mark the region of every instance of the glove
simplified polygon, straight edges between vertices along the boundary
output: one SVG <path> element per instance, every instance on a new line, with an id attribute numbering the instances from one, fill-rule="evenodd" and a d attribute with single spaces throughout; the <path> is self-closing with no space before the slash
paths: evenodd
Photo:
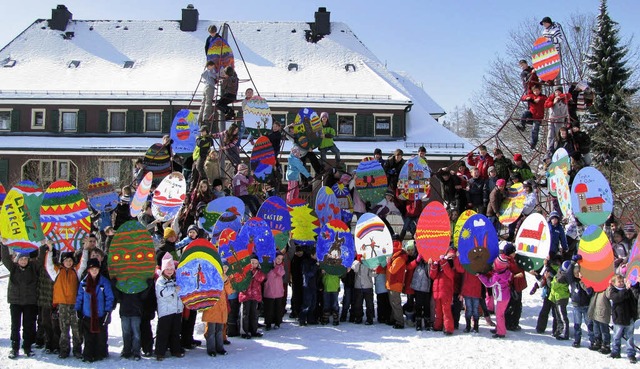
<path id="1" fill-rule="evenodd" d="M 445 258 L 445 256 L 443 255 L 441 255 L 439 256 L 440 260 L 444 260 Z"/>
<path id="2" fill-rule="evenodd" d="M 423 258 L 421 254 L 419 254 L 416 259 L 417 262 L 421 262 L 423 259 Z"/>
<path id="3" fill-rule="evenodd" d="M 81 311 L 76 311 L 76 315 L 79 320 L 82 320 L 83 319 L 83 315 Z"/>
<path id="4" fill-rule="evenodd" d="M 572 261 L 577 262 L 580 260 L 582 260 L 582 255 L 577 254 L 573 256 L 572 257 Z"/>

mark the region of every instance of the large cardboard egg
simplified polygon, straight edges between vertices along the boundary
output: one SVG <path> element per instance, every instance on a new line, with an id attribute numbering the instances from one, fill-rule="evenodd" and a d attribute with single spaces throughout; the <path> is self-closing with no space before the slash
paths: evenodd
<path id="1" fill-rule="evenodd" d="M 448 214 L 442 203 L 436 201 L 432 201 L 424 208 L 417 223 L 415 238 L 418 253 L 426 260 L 431 259 L 435 260 L 446 251 L 450 244 L 451 238 L 451 227 Z"/>
<path id="2" fill-rule="evenodd" d="M 544 216 L 538 213 L 533 213 L 525 218 L 520 227 L 517 234 L 515 243 L 516 251 L 515 259 L 519 266 L 526 271 L 537 270 L 542 268 L 545 258 L 549 255 L 551 239 L 548 223 Z"/>
<path id="3" fill-rule="evenodd" d="M 593 288 L 595 292 L 599 292 L 603 291 L 607 288 L 614 273 L 614 256 L 612 248 L 608 238 L 601 228 L 594 225 L 590 225 L 585 230 L 579 243 L 578 254 L 582 255 L 582 260 L 579 262 L 582 275 L 582 280 L 587 287 Z"/>
<path id="4" fill-rule="evenodd" d="M 172 172 L 169 176 L 165 177 L 155 191 L 152 202 L 152 212 L 154 217 L 158 220 L 165 222 L 174 218 L 178 213 L 186 198 L 186 182 L 184 176 L 178 172 Z"/>
<path id="5" fill-rule="evenodd" d="M 224 284 L 222 277 L 223 273 L 222 262 L 218 253 L 212 244 L 206 239 L 199 238 L 190 243 L 183 251 L 176 273 L 176 283 L 180 286 L 180 290 L 178 294 L 184 304 L 185 308 L 193 310 L 203 310 L 214 306 L 218 301 L 222 291 Z"/>
<path id="6" fill-rule="evenodd" d="M 571 202 L 574 215 L 582 223 L 586 225 L 600 225 L 604 223 L 610 215 L 613 209 L 613 197 L 611 189 L 607 180 L 601 172 L 592 167 L 585 167 L 578 172 L 573 181 L 571 193 Z"/>
<path id="7" fill-rule="evenodd" d="M 132 294 L 144 291 L 147 287 L 147 279 L 152 277 L 156 266 L 155 253 L 153 240 L 150 234 L 142 224 L 135 220 L 130 220 L 121 225 L 114 236 L 109 251 L 109 273 L 111 277 L 117 277 L 116 288 L 124 293 Z"/>
<path id="8" fill-rule="evenodd" d="M 328 274 L 341 276 L 346 272 L 347 268 L 350 268 L 355 258 L 355 247 L 353 235 L 347 225 L 339 219 L 334 219 L 322 226 L 318 239 L 316 252 L 320 263 L 320 267 Z"/>
<path id="9" fill-rule="evenodd" d="M 372 213 L 364 213 L 358 220 L 355 229 L 355 241 L 356 253 L 361 256 L 362 263 L 368 267 L 373 269 L 380 265 L 385 266 L 387 258 L 393 255 L 393 243 L 391 234 L 381 219 L 376 215 Z"/>
<path id="10" fill-rule="evenodd" d="M 91 225 L 90 214 L 86 203 L 82 195 L 75 186 L 65 181 L 59 180 L 51 184 L 45 191 L 40 209 L 40 220 L 44 236 L 48 239 L 53 241 L 54 247 L 62 252 L 70 252 L 81 248 L 83 244 L 83 239 L 90 233 Z"/>

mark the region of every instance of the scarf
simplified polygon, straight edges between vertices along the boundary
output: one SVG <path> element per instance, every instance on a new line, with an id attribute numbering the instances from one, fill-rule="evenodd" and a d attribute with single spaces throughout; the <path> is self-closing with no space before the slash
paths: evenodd
<path id="1" fill-rule="evenodd" d="M 88 275 L 86 281 L 86 291 L 90 296 L 90 308 L 91 312 L 90 319 L 90 333 L 100 333 L 100 326 L 98 314 L 98 302 L 96 290 L 98 286 L 98 281 L 101 275 L 97 275 L 95 279 Z"/>

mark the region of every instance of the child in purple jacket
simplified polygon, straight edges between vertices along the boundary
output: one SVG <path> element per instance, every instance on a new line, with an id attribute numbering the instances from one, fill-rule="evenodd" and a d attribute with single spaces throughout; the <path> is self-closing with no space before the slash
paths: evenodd
<path id="1" fill-rule="evenodd" d="M 485 286 L 492 289 L 495 304 L 496 325 L 496 329 L 491 331 L 493 334 L 492 338 L 504 338 L 506 334 L 505 312 L 510 300 L 510 283 L 512 274 L 508 267 L 509 264 L 507 258 L 501 254 L 494 260 L 493 267 L 493 271 L 486 275 L 482 274 L 478 274 L 478 277 Z"/>

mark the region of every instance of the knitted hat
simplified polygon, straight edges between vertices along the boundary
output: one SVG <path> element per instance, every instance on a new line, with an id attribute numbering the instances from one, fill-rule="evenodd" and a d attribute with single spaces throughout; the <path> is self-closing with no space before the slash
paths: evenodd
<path id="1" fill-rule="evenodd" d="M 244 170 L 248 170 L 248 166 L 246 164 L 242 163 L 240 163 L 237 168 L 237 172 L 240 172 Z"/>
<path id="2" fill-rule="evenodd" d="M 403 247 L 405 251 L 409 251 L 410 250 L 415 249 L 415 241 L 413 240 L 408 240 L 404 242 L 404 246 Z"/>
<path id="3" fill-rule="evenodd" d="M 69 259 L 70 258 L 74 263 L 75 261 L 74 253 L 72 252 L 65 252 L 61 254 L 61 256 L 60 260 L 63 262 L 67 259 Z"/>
<path id="4" fill-rule="evenodd" d="M 329 118 L 329 114 L 326 112 L 322 112 L 320 115 L 321 120 L 323 118 L 327 118 L 327 119 Z"/>
<path id="5" fill-rule="evenodd" d="M 260 260 L 258 256 L 257 257 L 257 253 L 256 255 L 255 253 L 251 255 L 250 258 L 250 259 L 254 259 L 259 261 Z"/>
<path id="6" fill-rule="evenodd" d="M 635 224 L 631 222 L 627 222 L 623 227 L 624 232 L 634 233 L 636 232 L 635 225 Z"/>
<path id="7" fill-rule="evenodd" d="M 506 185 L 506 181 L 503 179 L 498 179 L 496 182 L 496 186 L 502 186 Z"/>
<path id="8" fill-rule="evenodd" d="M 494 270 L 498 271 L 502 271 L 508 268 L 508 261 L 505 256 L 501 254 L 494 260 L 493 265 Z"/>
<path id="9" fill-rule="evenodd" d="M 560 215 L 557 211 L 553 211 L 549 214 L 548 221 L 550 221 L 553 217 L 558 218 L 559 221 L 560 219 Z"/>
<path id="10" fill-rule="evenodd" d="M 30 252 L 21 252 L 17 253 L 17 259 L 24 258 L 30 258 Z"/>
<path id="11" fill-rule="evenodd" d="M 522 155 L 520 153 L 516 153 L 515 155 L 514 153 L 513 160 L 516 161 L 522 161 Z"/>
<path id="12" fill-rule="evenodd" d="M 382 150 L 378 148 L 377 147 L 374 151 L 374 155 L 378 154 L 381 155 L 382 155 Z"/>
<path id="13" fill-rule="evenodd" d="M 175 231 L 171 228 L 165 228 L 164 231 L 164 238 L 167 239 L 170 237 L 177 237 L 177 235 Z"/>
<path id="14" fill-rule="evenodd" d="M 491 171 L 495 172 L 495 166 L 490 166 L 489 168 L 488 166 L 487 172 L 493 172 Z"/>
<path id="15" fill-rule="evenodd" d="M 550 17 L 547 16 L 545 17 L 540 21 L 540 25 L 543 25 L 543 23 L 548 23 L 552 24 L 553 23 Z"/>
<path id="16" fill-rule="evenodd" d="M 513 245 L 514 244 L 509 242 L 504 246 L 503 251 L 505 255 L 510 255 L 516 252 L 516 247 Z"/>
<path id="17" fill-rule="evenodd" d="M 194 224 L 193 224 L 188 227 L 187 232 L 188 233 L 193 230 L 194 231 L 198 233 L 199 233 L 199 231 L 198 227 Z"/>
<path id="18" fill-rule="evenodd" d="M 175 264 L 172 255 L 168 252 L 164 254 L 164 255 L 161 262 L 161 271 L 164 272 L 164 271 L 169 269 L 174 270 L 175 268 Z"/>
<path id="19" fill-rule="evenodd" d="M 348 174 L 343 174 L 340 178 L 340 182 L 344 183 L 348 183 L 351 179 L 351 176 Z"/>
<path id="20" fill-rule="evenodd" d="M 87 265 L 87 270 L 91 269 L 92 268 L 100 268 L 100 262 L 98 259 L 94 258 L 90 259 L 89 258 Z"/>
<path id="21" fill-rule="evenodd" d="M 393 190 L 389 190 L 391 189 L 387 190 L 385 193 L 385 196 L 389 195 L 390 196 L 394 198 L 395 198 L 395 194 L 394 194 Z"/>

